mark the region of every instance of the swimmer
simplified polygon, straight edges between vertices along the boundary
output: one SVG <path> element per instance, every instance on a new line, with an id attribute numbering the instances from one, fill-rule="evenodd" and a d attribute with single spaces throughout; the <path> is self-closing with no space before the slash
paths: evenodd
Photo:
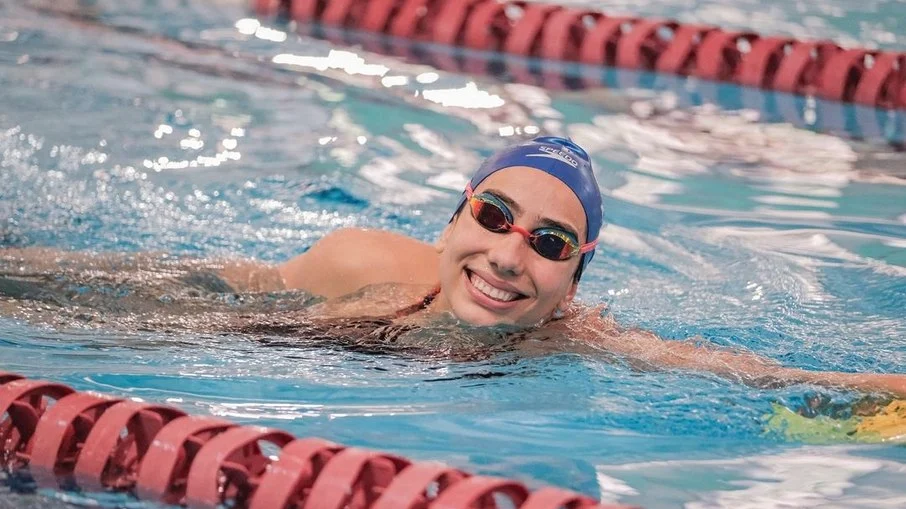
<path id="1" fill-rule="evenodd" d="M 306 252 L 278 266 L 249 261 L 221 260 L 190 260 L 148 254 L 112 255 L 56 252 L 39 248 L 0 249 L 0 305 L 0 315 L 21 316 L 25 301 L 40 301 L 41 306 L 28 308 L 24 316 L 47 315 L 62 316 L 69 307 L 74 317 L 113 326 L 117 309 L 140 330 L 201 329 L 255 334 L 337 338 L 336 332 L 364 338 L 367 345 L 395 342 L 409 331 L 434 329 L 454 323 L 501 331 L 523 351 L 547 352 L 566 349 L 611 354 L 641 369 L 677 369 L 709 372 L 753 386 L 768 387 L 805 383 L 906 397 L 906 375 L 809 371 L 785 366 L 750 352 L 719 347 L 698 338 L 683 341 L 662 339 L 650 331 L 622 328 L 600 307 L 584 307 L 573 302 L 585 269 L 594 257 L 603 219 L 601 196 L 587 153 L 570 140 L 553 137 L 542 137 L 506 148 L 482 163 L 461 195 L 450 220 L 434 245 L 385 230 L 342 229 L 328 234 Z M 235 292 L 252 302 L 242 309 L 208 299 L 203 295 L 229 295 Z M 80 279 L 107 289 L 95 294 L 71 291 L 72 282 Z M 252 297 L 288 291 L 292 306 Z M 444 348 L 432 337 L 422 338 L 421 351 Z M 292 303 L 293 294 L 321 296 L 322 302 L 312 305 L 307 297 Z M 175 297 L 175 313 L 162 295 Z M 489 351 L 496 346 L 477 342 L 474 346 Z M 192 313 L 202 320 L 182 319 Z"/>
<path id="2" fill-rule="evenodd" d="M 587 153 L 570 140 L 554 137 L 542 137 L 510 147 L 490 157 L 478 169 L 463 192 L 450 221 L 433 246 L 393 232 L 343 228 L 324 237 L 306 252 L 277 267 L 285 288 L 303 290 L 329 299 L 318 311 L 333 316 L 388 316 L 403 321 L 447 315 L 476 326 L 507 326 L 537 330 L 559 330 L 575 339 L 645 367 L 705 371 L 756 386 L 774 386 L 805 383 L 906 396 L 906 376 L 898 374 L 868 374 L 810 371 L 786 367 L 753 353 L 717 347 L 701 340 L 667 341 L 648 331 L 622 328 L 599 308 L 585 308 L 572 304 L 583 273 L 594 256 L 603 219 L 601 194 Z"/>

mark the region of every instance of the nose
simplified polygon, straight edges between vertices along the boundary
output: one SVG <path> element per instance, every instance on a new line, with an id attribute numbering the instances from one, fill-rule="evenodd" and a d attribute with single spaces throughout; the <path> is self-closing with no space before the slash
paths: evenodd
<path id="1" fill-rule="evenodd" d="M 525 250 L 528 246 L 522 234 L 515 231 L 495 236 L 498 237 L 488 251 L 488 260 L 491 268 L 503 276 L 511 277 L 521 275 L 524 267 L 524 262 Z"/>

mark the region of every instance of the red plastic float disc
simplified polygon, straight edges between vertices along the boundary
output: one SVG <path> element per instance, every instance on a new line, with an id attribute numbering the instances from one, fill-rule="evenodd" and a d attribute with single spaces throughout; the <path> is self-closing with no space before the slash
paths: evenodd
<path id="1" fill-rule="evenodd" d="M 707 34 L 703 39 L 697 50 L 696 63 L 693 74 L 704 79 L 714 80 L 735 81 L 736 72 L 743 55 L 738 48 L 738 41 L 745 39 L 751 42 L 758 38 L 755 33 L 714 30 Z"/>
<path id="2" fill-rule="evenodd" d="M 800 94 L 812 93 L 816 89 L 820 75 L 820 71 L 829 57 L 839 51 L 839 47 L 832 43 L 826 42 L 794 42 L 789 52 L 782 60 L 772 84 L 772 88 L 779 91 Z"/>
<path id="3" fill-rule="evenodd" d="M 302 509 L 368 509 L 378 498 L 398 473 L 410 463 L 407 459 L 394 456 L 355 448 L 349 448 L 340 452 L 329 461 L 316 480 Z"/>
<path id="4" fill-rule="evenodd" d="M 213 438 L 202 447 L 193 460 L 187 479 L 186 500 L 188 507 L 198 509 L 216 507 L 226 504 L 232 498 L 241 506 L 257 487 L 258 480 L 270 463 L 270 459 L 262 453 L 257 443 L 264 441 L 272 443 L 281 448 L 296 438 L 284 431 L 254 426 L 231 428 Z"/>
<path id="5" fill-rule="evenodd" d="M 20 379 L 24 378 L 22 376 L 17 374 L 8 372 L 0 371 L 0 384 L 4 384 L 11 381 Z"/>
<path id="6" fill-rule="evenodd" d="M 504 44 L 504 52 L 511 54 L 526 56 L 532 56 L 536 53 L 541 41 L 542 29 L 550 15 L 561 8 L 557 6 L 540 4 L 527 4 L 524 8 L 522 16 L 514 23 Z"/>
<path id="7" fill-rule="evenodd" d="M 402 3 L 397 13 L 391 21 L 389 30 L 389 34 L 398 37 L 409 39 L 425 39 L 427 34 L 430 30 L 424 28 L 426 24 L 430 24 L 429 12 L 432 7 L 428 4 L 428 0 L 402 0 Z"/>
<path id="8" fill-rule="evenodd" d="M 359 29 L 375 32 L 382 32 L 386 30 L 390 20 L 395 18 L 394 14 L 400 3 L 396 0 L 371 0 L 367 5 L 364 17 L 358 27 Z"/>
<path id="9" fill-rule="evenodd" d="M 550 487 L 546 487 L 533 492 L 519 509 L 558 509 L 562 508 L 567 509 L 607 509 L 602 505 L 598 505 L 598 501 L 586 496 L 571 491 Z"/>
<path id="10" fill-rule="evenodd" d="M 290 11 L 289 9 L 290 18 L 296 21 L 303 22 L 314 21 L 318 19 L 323 8 L 321 4 L 320 0 L 294 0 L 290 2 Z"/>
<path id="11" fill-rule="evenodd" d="M 838 52 L 828 59 L 821 72 L 818 84 L 817 95 L 823 98 L 839 101 L 850 101 L 864 70 L 865 57 L 871 54 L 867 51 L 862 49 L 852 49 Z"/>
<path id="12" fill-rule="evenodd" d="M 320 18 L 322 23 L 340 26 L 345 26 L 349 14 L 355 0 L 330 0 L 327 4 Z"/>
<path id="13" fill-rule="evenodd" d="M 592 11 L 573 9 L 562 9 L 551 14 L 542 30 L 540 54 L 542 58 L 570 61 L 575 61 L 579 59 L 579 51 L 586 32 L 585 20 L 592 20 L 592 27 L 604 17 L 601 13 Z"/>
<path id="14" fill-rule="evenodd" d="M 469 474 L 441 464 L 431 463 L 417 463 L 407 467 L 396 476 L 377 501 L 369 509 L 421 509 L 427 506 L 430 501 L 427 495 L 427 490 L 436 482 L 438 495 L 450 486 L 469 476 Z"/>
<path id="15" fill-rule="evenodd" d="M 199 450 L 216 435 L 237 426 L 230 422 L 210 417 L 187 416 L 175 419 L 162 428 L 155 437 L 139 468 L 136 489 L 140 498 L 167 504 L 180 504 L 184 498 L 189 469 Z"/>
<path id="16" fill-rule="evenodd" d="M 431 41 L 442 44 L 453 45 L 459 44 L 461 34 L 473 8 L 478 4 L 488 1 L 495 1 L 493 0 L 458 0 L 456 1 L 441 2 L 441 7 L 437 17 L 438 22 L 432 24 L 429 28 Z"/>
<path id="17" fill-rule="evenodd" d="M 717 28 L 710 26 L 681 24 L 674 32 L 672 41 L 663 51 L 657 61 L 655 67 L 657 71 L 674 74 L 685 75 L 689 74 L 694 67 L 697 51 L 702 40 Z"/>
<path id="18" fill-rule="evenodd" d="M 617 45 L 622 33 L 622 26 L 627 23 L 634 23 L 636 19 L 624 17 L 602 17 L 587 33 L 579 50 L 579 59 L 582 63 L 597 65 L 612 65 L 615 59 Z"/>
<path id="19" fill-rule="evenodd" d="M 874 61 L 872 66 L 864 70 L 856 88 L 853 99 L 855 103 L 877 106 L 895 107 L 897 102 L 897 95 L 900 85 L 906 83 L 906 55 L 889 52 L 879 52 L 874 55 Z"/>
<path id="20" fill-rule="evenodd" d="M 675 33 L 678 23 L 668 20 L 646 20 L 642 19 L 634 23 L 630 31 L 621 38 L 617 45 L 616 62 L 617 66 L 626 68 L 648 70 L 653 69 L 659 57 L 667 47 L 668 41 L 661 38 L 659 32 L 663 29 L 668 29 Z"/>
<path id="21" fill-rule="evenodd" d="M 273 16 L 278 14 L 281 4 L 281 0 L 253 0 L 253 8 L 257 15 L 264 16 Z"/>
<path id="22" fill-rule="evenodd" d="M 31 475 L 40 487 L 59 487 L 58 477 L 71 475 L 85 440 L 98 419 L 107 409 L 123 399 L 91 393 L 73 393 L 60 399 L 41 416 L 28 451 L 30 457 L 29 468 Z"/>
<path id="23" fill-rule="evenodd" d="M 353 27 L 358 28 L 360 24 L 364 22 L 369 5 L 357 0 L 331 0 L 326 6 L 320 17 L 321 22 L 327 24 L 346 27 Z"/>
<path id="24" fill-rule="evenodd" d="M 529 495 L 528 489 L 522 484 L 511 480 L 481 476 L 474 476 L 462 480 L 451 486 L 437 497 L 431 505 L 431 509 L 475 509 L 489 507 L 496 507 L 496 504 L 488 503 L 494 501 L 491 497 L 495 493 L 500 493 L 509 497 L 515 507 L 521 507 Z"/>
<path id="25" fill-rule="evenodd" d="M 501 49 L 504 41 L 508 35 L 511 27 L 510 22 L 505 13 L 506 4 L 494 2 L 485 2 L 475 7 L 463 32 L 463 44 L 467 47 L 480 50 L 497 51 Z"/>
<path id="26" fill-rule="evenodd" d="M 249 504 L 249 509 L 268 509 L 290 507 L 300 507 L 308 497 L 314 482 L 330 459 L 338 452 L 344 449 L 343 446 L 318 438 L 296 439 L 283 447 L 276 461 L 271 464 L 267 472 L 262 476 Z"/>
<path id="27" fill-rule="evenodd" d="M 767 88 L 771 86 L 783 59 L 786 55 L 785 50 L 790 47 L 795 41 L 789 38 L 779 37 L 766 37 L 756 40 L 752 45 L 752 49 L 742 60 L 739 66 L 737 84 L 755 87 Z"/>
<path id="28" fill-rule="evenodd" d="M 112 406 L 99 418 L 86 439 L 74 471 L 76 481 L 82 489 L 97 491 L 105 489 L 131 489 L 135 482 L 138 467 L 154 438 L 164 425 L 174 419 L 186 415 L 182 411 L 172 407 L 154 405 L 132 401 L 123 401 Z"/>
<path id="29" fill-rule="evenodd" d="M 67 386 L 48 382 L 19 379 L 6 382 L 0 386 L 0 443 L 0 468 L 11 471 L 25 466 L 28 462 L 29 456 L 24 452 L 28 450 L 40 418 L 48 406 L 47 399 L 58 400 L 76 391 Z"/>

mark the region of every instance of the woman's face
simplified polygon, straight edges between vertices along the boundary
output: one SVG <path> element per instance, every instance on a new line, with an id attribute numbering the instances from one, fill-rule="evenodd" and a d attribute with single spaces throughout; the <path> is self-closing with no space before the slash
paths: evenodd
<path id="1" fill-rule="evenodd" d="M 581 257 L 576 256 L 564 261 L 549 260 L 536 253 L 523 236 L 516 232 L 497 233 L 487 230 L 475 220 L 467 203 L 456 218 L 446 227 L 437 243 L 440 254 L 440 275 L 441 291 L 436 300 L 441 309 L 449 310 L 458 318 L 474 325 L 509 324 L 530 327 L 550 317 L 557 308 L 564 309 L 574 297 L 577 285 L 574 278 Z M 476 195 L 485 192 L 492 193 L 508 205 L 515 224 L 531 231 L 558 223 L 574 233 L 581 244 L 586 240 L 585 214 L 580 202 L 573 192 L 557 178 L 539 170 L 528 167 L 516 166 L 497 171 L 482 182 L 474 191 Z"/>

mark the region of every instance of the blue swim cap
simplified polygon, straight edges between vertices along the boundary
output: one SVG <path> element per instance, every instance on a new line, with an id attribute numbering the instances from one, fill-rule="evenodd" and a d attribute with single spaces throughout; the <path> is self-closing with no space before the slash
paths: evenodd
<path id="1" fill-rule="evenodd" d="M 588 154 L 571 140 L 559 137 L 543 136 L 507 148 L 486 159 L 473 176 L 469 184 L 474 190 L 486 178 L 497 171 L 514 166 L 524 166 L 537 169 L 557 178 L 569 187 L 578 198 L 585 212 L 587 237 L 585 243 L 591 242 L 597 239 L 603 223 L 603 212 L 601 195 Z M 577 281 L 593 257 L 594 249 L 582 255 L 576 277 Z M 467 200 L 464 192 L 456 207 L 457 213 Z"/>

